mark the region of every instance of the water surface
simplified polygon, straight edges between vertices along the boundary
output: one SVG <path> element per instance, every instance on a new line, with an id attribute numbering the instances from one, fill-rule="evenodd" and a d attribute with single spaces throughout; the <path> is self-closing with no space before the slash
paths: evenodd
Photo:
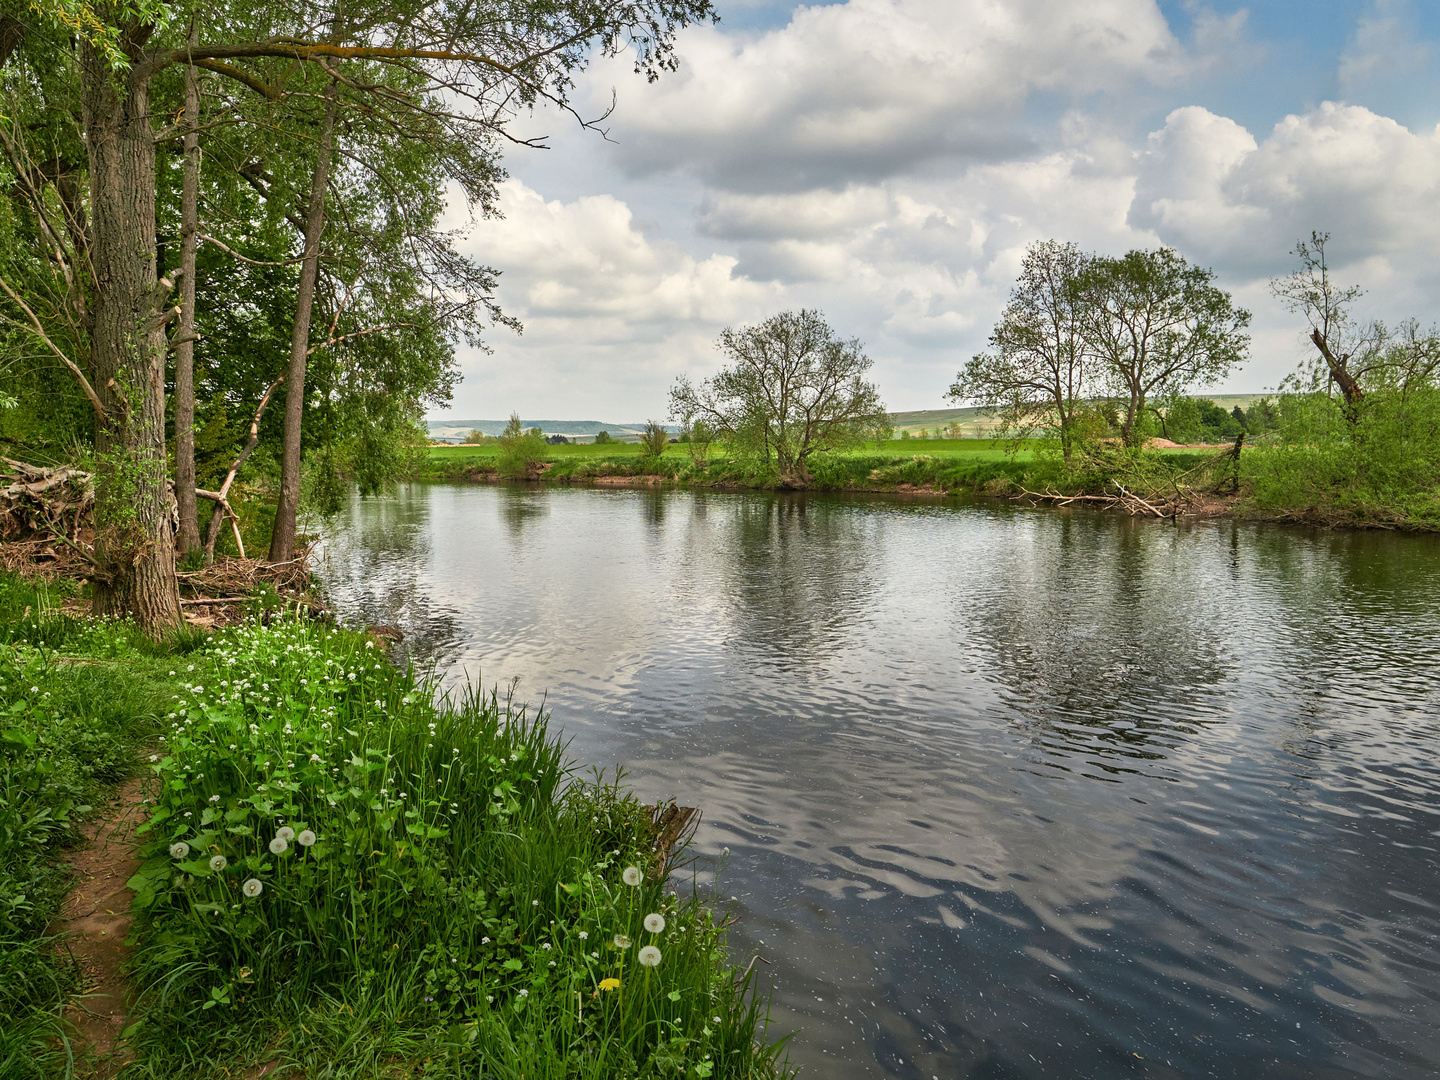
<path id="1" fill-rule="evenodd" d="M 625 764 L 639 792 L 704 808 L 696 847 L 707 875 L 728 846 L 721 886 L 741 914 L 733 949 L 769 960 L 777 1031 L 798 1030 L 790 1055 L 809 1077 L 1434 1077 L 1440 1066 L 1440 544 L 1432 537 L 1304 531 L 1224 522 L 1187 525 L 990 506 L 791 496 L 410 485 L 387 499 L 356 500 L 326 531 L 324 583 L 345 621 L 400 625 L 412 656 L 437 663 L 448 679 L 519 680 L 520 697 L 543 701 L 585 765 Z"/>

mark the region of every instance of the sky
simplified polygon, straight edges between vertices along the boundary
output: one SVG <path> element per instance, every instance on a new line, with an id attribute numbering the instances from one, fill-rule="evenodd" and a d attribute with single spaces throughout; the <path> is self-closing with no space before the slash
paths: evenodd
<path id="1" fill-rule="evenodd" d="M 1209 269 L 1253 316 L 1249 361 L 1209 390 L 1242 393 L 1273 389 L 1306 354 L 1302 325 L 1269 294 L 1268 279 L 1291 270 L 1296 240 L 1327 230 L 1336 276 L 1365 287 L 1361 316 L 1434 322 L 1440 260 L 1440 4 L 1437 0 L 1262 0 L 1249 6 L 1188 0 L 860 0 L 800 6 L 769 0 L 717 0 L 721 23 L 685 30 L 677 41 L 680 69 L 649 85 L 626 58 L 597 58 L 579 80 L 574 103 L 589 118 L 615 104 L 601 135 L 552 110 L 517 119 L 516 134 L 545 137 L 548 149 L 511 151 L 497 218 L 475 220 L 451 203 L 465 252 L 501 271 L 498 301 L 525 329 L 489 331 L 489 351 L 461 348 L 463 379 L 442 418 L 664 419 L 674 378 L 710 376 L 724 361 L 714 346 L 720 331 L 796 307 L 819 308 L 839 335 L 864 342 L 882 398 L 892 410 L 943 408 L 957 370 L 986 343 L 1029 243 L 1054 237 L 1105 254 L 1166 245 Z"/>

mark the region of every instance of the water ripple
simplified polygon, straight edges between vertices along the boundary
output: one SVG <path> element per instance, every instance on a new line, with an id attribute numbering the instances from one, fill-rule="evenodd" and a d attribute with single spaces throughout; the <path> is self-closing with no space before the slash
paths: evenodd
<path id="1" fill-rule="evenodd" d="M 718 883 L 742 917 L 733 947 L 772 962 L 777 1026 L 800 1029 L 793 1056 L 816 1076 L 1430 1077 L 1440 1062 L 1440 660 L 1440 545 L 1434 538 L 1312 532 L 1221 523 L 1181 526 L 1102 516 L 879 500 L 412 485 L 392 498 L 356 502 L 327 530 L 323 579 L 345 619 L 402 626 L 409 656 L 458 679 L 520 680 L 520 695 L 545 700 L 581 762 L 625 765 L 644 796 L 676 796 L 706 811 L 696 849 L 707 888 L 724 846 L 732 852 Z"/>

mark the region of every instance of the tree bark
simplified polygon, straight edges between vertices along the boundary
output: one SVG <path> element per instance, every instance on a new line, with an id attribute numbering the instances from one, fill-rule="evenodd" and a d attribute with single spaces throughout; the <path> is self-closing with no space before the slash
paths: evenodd
<path id="1" fill-rule="evenodd" d="M 96 431 L 95 586 L 93 609 L 98 615 L 131 616 L 150 634 L 180 622 L 180 606 L 174 561 L 173 500 L 169 492 L 165 432 L 165 376 L 166 342 L 162 312 L 169 283 L 157 285 L 155 235 L 155 151 L 148 96 L 148 76 L 113 70 L 91 44 L 81 41 L 82 108 L 87 153 L 89 158 L 94 300 L 92 311 L 91 360 L 103 412 Z"/>
<path id="2" fill-rule="evenodd" d="M 1348 408 L 1353 411 L 1363 396 L 1363 389 L 1348 369 L 1346 358 L 1336 358 L 1331 350 L 1325 337 L 1317 330 L 1312 330 L 1311 339 L 1327 363 L 1331 376 L 1339 387 Z"/>
<path id="3" fill-rule="evenodd" d="M 299 495 L 306 365 L 321 238 L 324 224 L 324 204 L 333 145 L 337 84 L 332 79 L 325 93 L 326 103 L 320 131 L 305 231 L 305 244 L 292 337 L 291 357 L 285 373 L 286 393 L 280 492 L 269 551 L 269 562 L 287 562 L 294 558 Z"/>
<path id="4" fill-rule="evenodd" d="M 194 392 L 195 282 L 198 224 L 199 148 L 199 88 L 198 69 L 188 64 L 185 70 L 184 144 L 181 219 L 181 310 L 177 332 L 178 342 L 175 352 L 175 388 L 174 417 L 176 450 L 175 489 L 179 521 L 176 548 L 182 556 L 200 547 L 198 523 L 194 445 L 195 396 Z M 188 44 L 198 46 L 198 20 L 193 19 Z"/>

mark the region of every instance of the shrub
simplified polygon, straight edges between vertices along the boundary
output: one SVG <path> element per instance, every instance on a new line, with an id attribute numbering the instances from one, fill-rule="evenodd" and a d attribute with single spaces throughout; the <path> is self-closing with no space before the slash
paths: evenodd
<path id="1" fill-rule="evenodd" d="M 668 443 L 669 435 L 664 426 L 653 420 L 648 422 L 640 437 L 640 455 L 642 459 L 649 461 L 657 461 L 665 452 Z"/>
<path id="2" fill-rule="evenodd" d="M 1374 390 L 1361 399 L 1352 416 L 1347 416 L 1341 403 L 1322 393 L 1283 395 L 1279 406 L 1281 435 L 1278 443 L 1261 447 L 1245 454 L 1245 474 L 1253 486 L 1255 504 L 1265 510 L 1362 522 L 1440 525 L 1440 388 L 1419 386 L 1406 390 Z"/>
<path id="3" fill-rule="evenodd" d="M 500 448 L 496 458 L 496 467 L 500 476 L 512 478 L 531 476 L 544 460 L 546 445 L 544 437 L 539 428 L 523 430 L 518 413 L 512 413 L 504 433 L 498 437 Z"/>

